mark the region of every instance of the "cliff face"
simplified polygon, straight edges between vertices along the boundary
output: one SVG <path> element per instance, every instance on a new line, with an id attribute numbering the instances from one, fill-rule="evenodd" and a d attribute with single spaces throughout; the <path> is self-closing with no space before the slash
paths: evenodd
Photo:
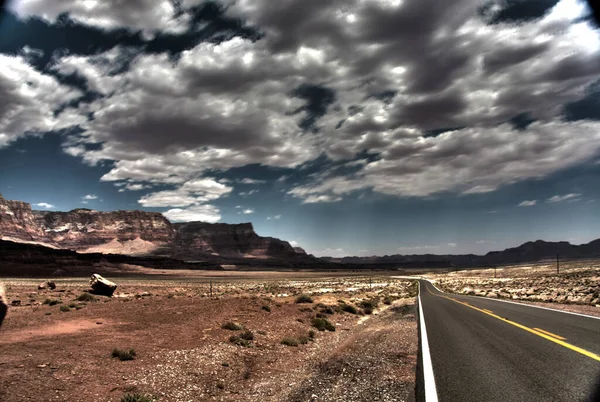
<path id="1" fill-rule="evenodd" d="M 30 204 L 20 201 L 13 201 L 4 199 L 0 193 L 0 236 L 28 241 L 45 241 L 45 234 L 37 224 Z"/>
<path id="2" fill-rule="evenodd" d="M 147 246 L 151 248 L 149 243 L 159 246 L 164 246 L 172 240 L 174 233 L 172 225 L 162 214 L 138 211 L 125 211 L 103 212 L 86 209 L 76 209 L 68 212 L 58 212 L 34 211 L 36 223 L 45 233 L 50 240 L 64 248 L 75 250 L 84 250 L 101 245 L 111 244 L 118 248 L 118 245 L 131 244 L 137 244 L 141 247 Z"/>
<path id="3" fill-rule="evenodd" d="M 76 209 L 68 212 L 32 211 L 30 204 L 19 201 L 8 201 L 0 196 L 0 237 L 20 241 L 35 242 L 80 252 L 133 255 L 148 255 L 178 258 L 184 260 L 198 260 L 207 261 L 213 259 L 246 259 L 309 260 L 306 254 L 296 250 L 287 242 L 272 237 L 262 237 L 256 234 L 251 223 L 235 224 L 195 222 L 172 224 L 160 213 L 137 211 L 120 211 L 104 212 L 87 209 Z"/>
<path id="4" fill-rule="evenodd" d="M 251 223 L 234 224 L 195 222 L 173 224 L 176 232 L 173 244 L 173 254 L 182 258 L 188 258 L 195 253 L 206 253 L 225 257 L 242 258 L 252 257 L 257 258 L 267 258 L 272 257 L 283 258 L 295 256 L 297 253 L 289 243 L 275 238 L 258 236 L 255 232 Z"/>

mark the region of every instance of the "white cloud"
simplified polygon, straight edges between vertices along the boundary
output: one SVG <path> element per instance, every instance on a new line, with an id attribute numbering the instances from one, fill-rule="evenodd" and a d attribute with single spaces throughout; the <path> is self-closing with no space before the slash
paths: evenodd
<path id="1" fill-rule="evenodd" d="M 55 208 L 55 206 L 51 204 L 43 202 L 35 204 L 35 205 L 46 209 L 51 209 Z"/>
<path id="2" fill-rule="evenodd" d="M 452 243 L 453 242 L 446 244 L 450 247 L 455 248 L 457 245 L 457 243 Z"/>
<path id="3" fill-rule="evenodd" d="M 282 215 L 278 214 L 279 215 L 269 216 L 265 219 L 270 220 L 278 220 L 280 219 Z"/>
<path id="4" fill-rule="evenodd" d="M 243 212 L 243 214 L 251 214 L 255 212 L 253 209 L 244 209 Z"/>
<path id="5" fill-rule="evenodd" d="M 218 222 L 221 218 L 219 209 L 214 206 L 205 204 L 203 205 L 197 205 L 182 209 L 178 208 L 170 209 L 162 214 L 172 222 L 184 222 L 199 221 L 213 223 Z"/>
<path id="6" fill-rule="evenodd" d="M 239 209 L 244 207 L 240 205 L 238 205 L 234 208 Z"/>
<path id="7" fill-rule="evenodd" d="M 174 58 L 165 52 L 146 53 L 120 47 L 92 56 L 64 55 L 51 68 L 63 75 L 76 73 L 103 97 L 53 116 L 57 107 L 81 94 L 59 84 L 55 78 L 33 70 L 25 56 L 1 58 L 0 97 L 7 100 L 0 109 L 0 148 L 29 130 L 42 131 L 79 124 L 84 133 L 67 138 L 64 152 L 82 158 L 86 163 L 113 162 L 112 169 L 102 177 L 103 181 L 134 181 L 137 185 L 166 184 L 176 188 L 142 198 L 141 205 L 189 206 L 227 195 L 203 189 L 197 194 L 185 184 L 214 170 L 222 171 L 251 164 L 290 168 L 305 167 L 322 154 L 326 162 L 337 161 L 353 174 L 314 175 L 310 182 L 286 191 L 307 203 L 336 202 L 354 192 L 367 190 L 401 197 L 423 197 L 439 193 L 479 194 L 530 178 L 540 178 L 598 157 L 600 150 L 600 121 L 563 122 L 562 105 L 581 98 L 587 85 L 596 80 L 600 71 L 600 52 L 591 45 L 598 34 L 585 23 L 569 25 L 575 14 L 564 0 L 537 21 L 514 24 L 486 24 L 474 0 L 395 2 L 347 0 L 342 6 L 337 2 L 238 0 L 227 9 L 229 16 L 239 16 L 267 34 L 257 42 L 236 37 L 219 43 L 203 42 Z M 76 22 L 106 29 L 124 28 L 150 36 L 158 32 L 174 33 L 187 29 L 188 14 L 177 17 L 171 1 L 133 1 L 116 8 L 112 1 L 60 2 L 29 0 L 12 3 L 11 8 L 21 17 L 37 16 L 52 23 L 64 11 Z M 332 92 L 331 104 L 311 116 L 305 98 L 290 96 L 300 85 L 318 83 Z M 526 110 L 539 121 L 519 131 L 505 122 Z M 304 120 L 320 130 L 308 133 L 297 125 Z M 456 128 L 437 136 L 429 136 L 429 130 Z M 355 159 L 366 152 L 376 155 L 376 160 Z M 256 179 L 246 178 L 241 184 L 256 184 Z M 131 61 L 128 69 L 121 69 L 124 59 Z M 239 194 L 248 197 L 255 189 Z M 185 0 L 184 8 L 196 1 Z M 28 89 L 29 76 L 35 85 Z"/>
<path id="8" fill-rule="evenodd" d="M 0 108 L 0 149 L 19 138 L 29 134 L 39 135 L 45 132 L 61 129 L 84 122 L 85 118 L 77 113 L 71 108 L 66 108 L 59 113 L 54 113 L 63 105 L 81 96 L 81 92 L 70 87 L 60 84 L 54 77 L 40 73 L 28 63 L 26 57 L 0 54 L 0 96 L 2 100 Z"/>
<path id="9" fill-rule="evenodd" d="M 138 202 L 145 207 L 184 207 L 192 205 L 197 205 L 209 202 L 225 196 L 231 192 L 232 188 L 224 184 L 218 182 L 210 178 L 194 179 L 186 182 L 175 190 L 165 190 L 148 194 L 140 198 Z"/>
<path id="10" fill-rule="evenodd" d="M 55 23 L 61 14 L 66 13 L 71 20 L 81 24 L 108 30 L 123 28 L 135 31 L 142 31 L 146 36 L 150 37 L 158 31 L 164 31 L 170 33 L 180 33 L 186 30 L 189 22 L 189 15 L 185 13 L 177 18 L 176 10 L 172 2 L 167 0 L 145 1 L 95 0 L 80 1 L 74 0 L 48 1 L 44 0 L 18 0 L 9 2 L 9 9 L 22 18 L 38 17 L 51 23 Z"/>
<path id="11" fill-rule="evenodd" d="M 292 240 L 293 241 L 289 241 L 290 245 L 294 247 L 296 247 L 300 244 L 296 241 Z"/>
<path id="12" fill-rule="evenodd" d="M 243 197 L 246 197 L 257 193 L 261 190 L 255 189 L 252 190 L 243 192 L 239 192 L 239 195 Z"/>
<path id="13" fill-rule="evenodd" d="M 94 194 L 88 194 L 84 196 L 81 198 L 84 200 L 94 200 L 98 198 L 99 197 Z"/>
<path id="14" fill-rule="evenodd" d="M 561 202 L 567 200 L 572 200 L 577 198 L 581 196 L 581 194 L 577 193 L 568 193 L 570 194 L 560 195 L 555 195 L 551 197 L 547 200 L 548 203 L 552 203 Z"/>
<path id="15" fill-rule="evenodd" d="M 262 180 L 247 178 L 245 178 L 241 180 L 240 183 L 245 184 L 261 184 L 266 183 L 266 180 Z"/>
<path id="16" fill-rule="evenodd" d="M 534 206 L 537 204 L 537 200 L 525 200 L 523 201 L 516 206 L 523 207 L 527 207 Z"/>

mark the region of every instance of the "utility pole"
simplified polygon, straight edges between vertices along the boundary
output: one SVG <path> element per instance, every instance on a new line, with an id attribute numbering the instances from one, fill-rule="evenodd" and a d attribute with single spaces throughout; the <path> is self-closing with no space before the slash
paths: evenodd
<path id="1" fill-rule="evenodd" d="M 559 274 L 559 254 L 557 254 L 556 259 L 556 271 L 557 269 L 556 273 Z"/>

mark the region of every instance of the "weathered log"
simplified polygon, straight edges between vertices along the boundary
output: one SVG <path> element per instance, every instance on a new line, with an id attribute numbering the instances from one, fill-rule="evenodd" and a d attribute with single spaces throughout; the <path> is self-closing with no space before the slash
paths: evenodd
<path id="1" fill-rule="evenodd" d="M 92 289 L 92 292 L 99 295 L 112 296 L 117 286 L 116 284 L 108 280 L 97 274 L 93 274 L 90 281 L 90 285 Z"/>

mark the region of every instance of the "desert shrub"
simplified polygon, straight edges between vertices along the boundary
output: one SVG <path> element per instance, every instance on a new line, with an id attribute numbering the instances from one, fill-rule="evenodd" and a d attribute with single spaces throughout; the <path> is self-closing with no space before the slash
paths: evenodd
<path id="1" fill-rule="evenodd" d="M 243 328 L 243 326 L 239 324 L 232 322 L 226 322 L 220 327 L 223 329 L 235 331 L 244 329 Z"/>
<path id="2" fill-rule="evenodd" d="M 111 354 L 111 357 L 116 358 L 117 358 L 121 361 L 123 361 L 134 360 L 136 353 L 134 349 L 131 349 L 127 351 L 116 348 L 114 348 Z"/>
<path id="3" fill-rule="evenodd" d="M 233 336 L 230 336 L 229 341 L 234 344 L 245 347 L 249 347 L 251 346 L 251 342 L 248 340 L 244 339 L 239 336 L 235 335 L 231 335 Z"/>
<path id="4" fill-rule="evenodd" d="M 386 296 L 383 300 L 383 303 L 387 305 L 391 305 L 393 301 L 393 300 L 390 296 Z"/>
<path id="5" fill-rule="evenodd" d="M 322 308 L 321 306 L 320 312 L 325 314 L 332 315 L 336 312 L 335 311 L 331 306 L 323 306 Z"/>
<path id="6" fill-rule="evenodd" d="M 222 366 L 225 367 L 229 367 L 229 363 L 227 362 L 222 362 Z"/>
<path id="7" fill-rule="evenodd" d="M 399 306 L 395 306 L 390 309 L 395 313 L 402 315 L 405 315 L 413 312 L 414 305 L 403 305 Z"/>
<path id="8" fill-rule="evenodd" d="M 371 309 L 371 310 L 375 309 L 378 305 L 378 301 L 376 300 L 364 300 L 359 303 L 359 305 L 364 309 Z"/>
<path id="9" fill-rule="evenodd" d="M 311 312 L 314 310 L 310 307 L 303 307 L 299 309 L 301 312 Z"/>
<path id="10" fill-rule="evenodd" d="M 250 330 L 246 330 L 240 334 L 239 337 L 242 339 L 250 341 L 254 339 L 254 335 Z"/>
<path id="11" fill-rule="evenodd" d="M 347 304 L 346 305 L 345 303 L 340 306 L 342 311 L 344 311 L 353 314 L 358 314 L 358 310 L 353 305 Z"/>
<path id="12" fill-rule="evenodd" d="M 313 299 L 310 296 L 306 295 L 303 294 L 303 295 L 298 296 L 295 301 L 297 303 L 313 303 Z"/>
<path id="13" fill-rule="evenodd" d="M 153 402 L 154 400 L 152 397 L 137 393 L 135 394 L 127 394 L 122 397 L 121 402 Z"/>
<path id="14" fill-rule="evenodd" d="M 335 326 L 325 318 L 314 318 L 312 322 L 312 326 L 316 328 L 317 330 L 322 331 L 328 330 L 329 331 L 335 331 Z"/>
<path id="15" fill-rule="evenodd" d="M 298 340 L 300 344 L 307 344 L 309 342 L 310 338 L 307 336 L 300 336 Z"/>
<path id="16" fill-rule="evenodd" d="M 60 311 L 63 312 L 68 312 L 70 311 L 70 307 L 66 305 L 62 305 L 61 307 L 60 305 Z"/>
<path id="17" fill-rule="evenodd" d="M 315 331 L 314 330 L 310 330 L 308 334 L 308 335 L 310 338 L 314 338 L 316 335 Z"/>
<path id="18" fill-rule="evenodd" d="M 51 306 L 53 306 L 57 304 L 61 303 L 61 301 L 56 299 L 46 298 L 43 303 L 43 304 Z"/>
<path id="19" fill-rule="evenodd" d="M 71 308 L 76 308 L 77 306 L 77 304 L 73 302 L 69 304 L 68 307 Z"/>
<path id="20" fill-rule="evenodd" d="M 220 383 L 216 383 L 218 384 L 216 385 L 218 389 L 222 389 L 221 390 L 225 388 L 225 386 L 222 382 L 218 382 Z"/>
<path id="21" fill-rule="evenodd" d="M 408 288 L 408 296 L 411 297 L 415 297 L 418 295 L 419 289 L 418 281 L 413 281 L 409 287 Z"/>
<path id="22" fill-rule="evenodd" d="M 263 310 L 268 311 L 266 312 L 271 312 L 271 310 L 270 306 L 266 305 L 264 305 L 260 308 Z"/>
<path id="23" fill-rule="evenodd" d="M 87 302 L 91 302 L 97 300 L 94 296 L 87 292 L 85 292 L 83 293 L 77 297 L 76 301 Z"/>
<path id="24" fill-rule="evenodd" d="M 286 337 L 281 340 L 281 344 L 288 346 L 296 347 L 299 345 L 299 341 L 295 338 L 291 337 Z"/>

